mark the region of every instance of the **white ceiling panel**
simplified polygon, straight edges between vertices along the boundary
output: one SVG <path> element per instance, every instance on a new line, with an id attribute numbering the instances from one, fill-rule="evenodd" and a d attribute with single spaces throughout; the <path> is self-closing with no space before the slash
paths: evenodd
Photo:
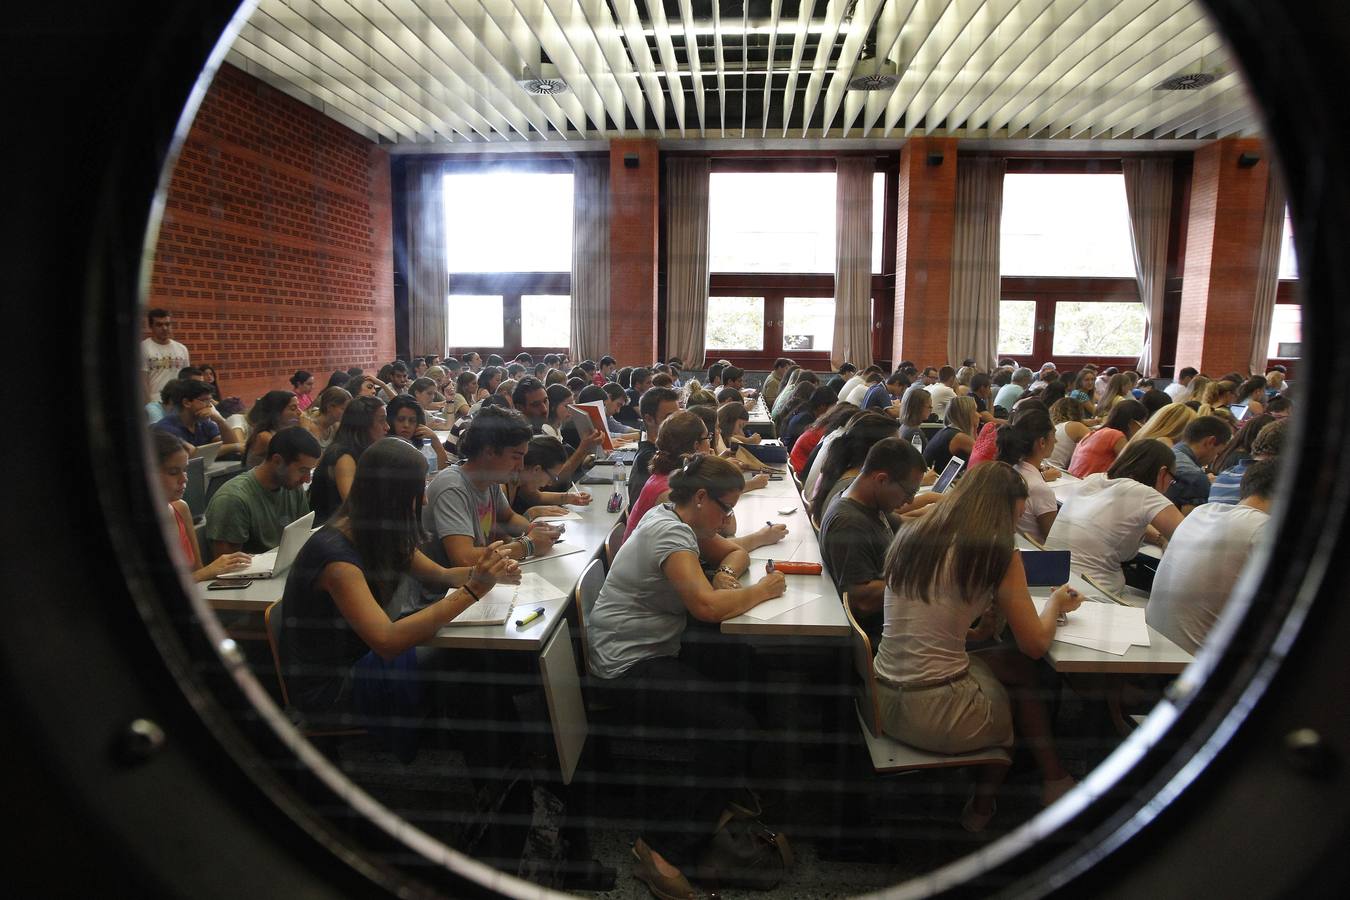
<path id="1" fill-rule="evenodd" d="M 1220 39 L 1195 0 L 262 0 L 230 51 L 230 61 L 373 139 L 420 153 L 425 145 L 579 142 L 634 136 L 703 142 L 793 136 L 816 140 L 895 140 L 916 134 L 992 140 L 1096 141 L 1119 138 L 1179 141 L 1258 133 L 1259 119 Z M 1180 75 L 1204 76 L 1211 83 L 1193 90 L 1163 90 L 1162 82 Z M 892 76 L 881 90 L 859 91 L 849 81 L 859 74 Z M 566 83 L 560 94 L 526 90 L 526 79 Z"/>

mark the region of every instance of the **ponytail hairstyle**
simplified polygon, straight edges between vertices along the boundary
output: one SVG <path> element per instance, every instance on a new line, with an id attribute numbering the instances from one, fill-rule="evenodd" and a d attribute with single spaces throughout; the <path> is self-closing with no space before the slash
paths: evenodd
<path id="1" fill-rule="evenodd" d="M 819 429 L 823 435 L 831 432 L 845 423 L 853 413 L 858 412 L 858 407 L 850 403 L 844 402 L 837 402 L 828 409 L 812 423 L 810 427 Z"/>
<path id="2" fill-rule="evenodd" d="M 885 414 L 874 411 L 864 411 L 855 418 L 841 437 L 830 444 L 816 484 L 816 489 L 809 505 L 809 513 L 819 521 L 823 518 L 825 500 L 831 489 L 846 470 L 862 466 L 865 461 L 868 450 L 881 440 L 897 436 L 899 423 Z"/>
<path id="3" fill-rule="evenodd" d="M 691 457 L 687 463 L 671 472 L 669 480 L 669 500 L 676 504 L 684 504 L 693 499 L 699 490 L 705 490 L 710 497 L 720 499 L 730 493 L 744 491 L 745 480 L 740 470 L 730 462 L 715 456 L 700 455 Z"/>
<path id="4" fill-rule="evenodd" d="M 414 553 L 423 537 L 420 525 L 425 486 L 426 464 L 421 454 L 403 440 L 386 438 L 372 444 L 360 456 L 351 488 L 346 499 L 334 514 L 330 523 L 347 524 L 365 576 L 378 602 L 387 603 L 402 576 L 409 571 Z M 355 406 L 366 398 L 359 398 L 350 405 Z"/>
<path id="5" fill-rule="evenodd" d="M 1236 394 L 1238 386 L 1236 382 L 1223 380 L 1208 384 L 1201 402 L 1214 408 L 1225 404 L 1220 402 L 1226 394 Z"/>
<path id="6" fill-rule="evenodd" d="M 1260 375 L 1256 375 L 1244 381 L 1237 390 L 1237 398 L 1239 403 L 1246 403 L 1255 395 L 1259 402 L 1265 402 L 1266 398 L 1265 392 L 1267 385 L 1267 379 Z"/>
<path id="7" fill-rule="evenodd" d="M 1037 441 L 1054 434 L 1054 426 L 1048 413 L 1041 409 L 1033 407 L 1024 411 L 1020 410 L 1014 415 L 1010 424 L 1000 426 L 996 435 L 997 451 L 997 459 L 1014 467 L 1031 455 Z"/>
<path id="8" fill-rule="evenodd" d="M 1087 418 L 1086 410 L 1082 402 L 1070 397 L 1065 397 L 1055 402 L 1050 408 L 1049 412 L 1052 422 L 1057 425 L 1069 422 L 1080 422 Z"/>
<path id="9" fill-rule="evenodd" d="M 661 425 L 656 441 L 657 451 L 653 458 L 650 470 L 652 474 L 669 474 L 685 465 L 686 458 L 696 453 L 698 444 L 709 436 L 703 419 L 696 413 L 686 410 L 672 415 Z"/>
<path id="10" fill-rule="evenodd" d="M 942 588 L 961 596 L 967 603 L 980 608 L 989 601 L 1012 561 L 1016 521 L 1014 515 L 1016 502 L 1028 498 L 1027 482 L 1008 464 L 995 460 L 967 472 L 944 502 L 933 505 L 931 512 L 901 529 L 888 550 L 882 572 L 888 586 L 906 602 L 917 600 L 929 604 Z"/>

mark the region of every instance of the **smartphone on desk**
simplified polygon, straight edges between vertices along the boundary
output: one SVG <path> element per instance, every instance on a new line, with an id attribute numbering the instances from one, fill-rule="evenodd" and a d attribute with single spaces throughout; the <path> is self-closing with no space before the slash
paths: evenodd
<path id="1" fill-rule="evenodd" d="M 252 584 L 253 579 L 229 579 L 212 581 L 207 585 L 207 589 L 211 591 L 230 590 L 241 590 L 246 588 Z"/>

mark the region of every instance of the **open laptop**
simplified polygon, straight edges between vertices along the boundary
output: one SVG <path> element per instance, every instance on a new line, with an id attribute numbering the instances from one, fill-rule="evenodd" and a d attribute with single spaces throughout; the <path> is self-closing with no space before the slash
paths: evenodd
<path id="1" fill-rule="evenodd" d="M 220 575 L 219 579 L 268 579 L 282 575 L 288 569 L 311 534 L 314 513 L 311 512 L 289 524 L 284 530 L 279 546 L 274 550 L 252 556 L 250 567 L 243 570 Z"/>
<path id="2" fill-rule="evenodd" d="M 197 457 L 201 459 L 204 468 L 209 468 L 216 460 L 223 446 L 223 442 L 217 441 L 212 443 L 203 445 L 197 447 L 196 452 Z"/>
<path id="3" fill-rule="evenodd" d="M 1236 421 L 1241 422 L 1250 412 L 1249 406 L 1235 404 L 1229 406 L 1229 410 L 1234 417 Z"/>
<path id="4" fill-rule="evenodd" d="M 933 493 L 942 494 L 958 476 L 966 461 L 953 455 L 932 488 Z"/>

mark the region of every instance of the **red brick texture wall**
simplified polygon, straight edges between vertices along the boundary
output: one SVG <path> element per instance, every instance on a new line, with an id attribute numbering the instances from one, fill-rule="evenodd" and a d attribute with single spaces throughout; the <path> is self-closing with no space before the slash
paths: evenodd
<path id="1" fill-rule="evenodd" d="M 946 364 L 950 309 L 949 290 L 954 228 L 955 178 L 957 162 L 955 138 L 919 138 L 908 140 L 902 148 L 898 182 L 897 227 L 897 271 L 894 307 L 892 356 L 895 363 L 908 359 L 920 366 Z M 942 153 L 941 165 L 928 165 L 929 153 Z"/>
<path id="2" fill-rule="evenodd" d="M 1247 372 L 1260 250 L 1270 159 L 1259 139 L 1223 139 L 1195 151 L 1176 351 L 1176 367 L 1192 366 L 1215 377 L 1230 371 Z M 1245 168 L 1238 166 L 1238 157 L 1245 152 L 1257 153 L 1263 158 L 1257 165 Z"/>
<path id="3" fill-rule="evenodd" d="M 238 395 L 248 404 L 268 389 L 287 389 L 289 376 L 300 367 L 314 372 L 320 387 L 334 368 L 375 367 L 394 358 L 390 167 L 386 150 L 232 66 L 224 65 L 208 91 L 173 172 L 153 264 L 149 303 L 174 313 L 176 338 L 189 348 L 192 361 L 216 366 L 225 395 Z"/>
<path id="4" fill-rule="evenodd" d="M 610 236 L 611 286 L 610 355 L 632 364 L 644 364 L 657 358 L 656 336 L 659 190 L 659 154 L 655 140 L 613 140 L 610 144 Z M 627 168 L 624 163 L 625 154 L 638 154 L 638 168 Z"/>

